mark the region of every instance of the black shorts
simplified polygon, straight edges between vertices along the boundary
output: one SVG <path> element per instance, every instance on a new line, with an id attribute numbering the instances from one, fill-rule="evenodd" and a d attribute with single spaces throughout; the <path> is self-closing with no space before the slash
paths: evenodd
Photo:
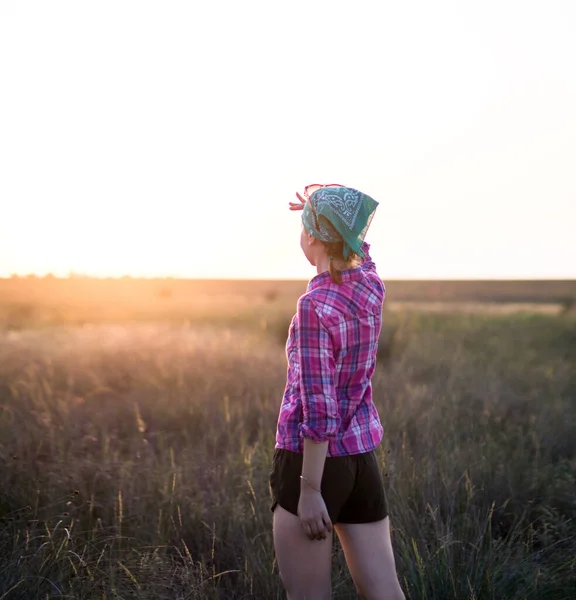
<path id="1" fill-rule="evenodd" d="M 322 495 L 330 517 L 333 523 L 367 523 L 381 520 L 388 516 L 388 506 L 379 465 L 375 451 L 366 453 L 337 457 L 326 457 L 321 486 Z M 296 516 L 300 493 L 303 454 L 281 449 L 274 449 L 273 464 L 270 476 L 270 486 L 273 498 L 271 509 L 273 512 L 278 505 Z"/>

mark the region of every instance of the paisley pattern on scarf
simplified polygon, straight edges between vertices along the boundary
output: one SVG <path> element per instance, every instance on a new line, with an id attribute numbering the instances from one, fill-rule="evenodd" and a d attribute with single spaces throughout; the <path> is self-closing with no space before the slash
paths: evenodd
<path id="1" fill-rule="evenodd" d="M 303 209 L 302 220 L 304 226 L 311 235 L 324 242 L 344 242 L 344 259 L 348 258 L 352 252 L 363 258 L 362 243 L 375 212 L 378 203 L 370 197 L 355 189 L 341 186 L 340 187 L 326 186 L 318 189 L 311 194 Z"/>
<path id="2" fill-rule="evenodd" d="M 322 188 L 313 194 L 314 199 L 314 203 L 317 207 L 324 203 L 328 203 L 335 214 L 352 230 L 353 229 L 362 204 L 362 195 L 359 191 L 346 188 L 342 188 L 344 192 L 342 196 L 334 192 L 332 188 Z"/>

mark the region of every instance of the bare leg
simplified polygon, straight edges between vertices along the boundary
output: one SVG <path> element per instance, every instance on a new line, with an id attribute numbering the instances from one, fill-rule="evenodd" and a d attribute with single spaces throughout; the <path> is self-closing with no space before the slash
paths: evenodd
<path id="1" fill-rule="evenodd" d="M 372 523 L 360 524 L 336 524 L 335 528 L 343 548 L 347 564 L 359 594 L 366 600 L 404 600 L 405 598 L 400 586 L 396 572 L 391 542 L 389 524 L 389 519 L 387 516 L 384 520 Z"/>
<path id="2" fill-rule="evenodd" d="M 329 534 L 325 540 L 310 540 L 306 535 L 301 527 L 299 518 L 278 505 L 275 510 L 273 519 L 275 552 L 282 581 L 286 589 L 289 600 L 330 600 L 331 592 L 331 568 L 332 534 Z"/>

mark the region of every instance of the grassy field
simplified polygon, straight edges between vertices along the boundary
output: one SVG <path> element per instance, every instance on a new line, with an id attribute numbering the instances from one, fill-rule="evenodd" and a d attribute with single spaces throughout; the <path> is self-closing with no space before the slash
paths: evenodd
<path id="1" fill-rule="evenodd" d="M 0 434 L 0 599 L 271 599 L 284 597 L 274 562 L 268 480 L 276 420 L 285 379 L 284 338 L 301 282 L 288 292 L 263 281 L 253 292 L 230 287 L 217 292 L 200 287 L 188 309 L 177 286 L 145 282 L 136 298 L 126 292 L 70 292 L 7 291 L 9 282 L 0 284 Z M 385 429 L 385 438 L 379 450 L 390 506 L 398 570 L 407 598 L 417 600 L 570 600 L 576 588 L 576 317 L 566 306 L 554 313 L 439 312 L 386 309 L 374 385 L 375 398 Z M 337 543 L 334 547 L 334 599 L 357 598 Z M 560 303 L 573 292 L 525 296 L 509 294 L 510 302 Z M 468 301 L 485 302 L 470 291 Z M 59 309 L 59 318 L 45 316 Z"/>

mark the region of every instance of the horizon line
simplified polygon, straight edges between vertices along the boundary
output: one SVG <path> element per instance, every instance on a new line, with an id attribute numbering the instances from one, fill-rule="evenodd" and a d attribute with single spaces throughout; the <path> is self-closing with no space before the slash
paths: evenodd
<path id="1" fill-rule="evenodd" d="M 202 282 L 211 281 L 282 282 L 287 281 L 306 282 L 317 275 L 313 275 L 309 278 L 297 277 L 273 278 L 269 277 L 208 277 L 156 276 L 142 276 L 126 275 L 104 276 L 75 274 L 64 276 L 59 276 L 49 273 L 44 275 L 30 274 L 13 274 L 6 276 L 0 275 L 0 281 L 35 279 L 40 280 L 58 280 L 62 281 L 83 280 L 112 281 L 130 280 L 151 281 L 189 281 Z M 433 281 L 437 282 L 446 281 L 547 281 L 576 282 L 576 276 L 561 277 L 543 277 L 539 276 L 531 277 L 516 276 L 500 277 L 453 277 L 382 277 L 383 280 L 392 281 Z"/>

